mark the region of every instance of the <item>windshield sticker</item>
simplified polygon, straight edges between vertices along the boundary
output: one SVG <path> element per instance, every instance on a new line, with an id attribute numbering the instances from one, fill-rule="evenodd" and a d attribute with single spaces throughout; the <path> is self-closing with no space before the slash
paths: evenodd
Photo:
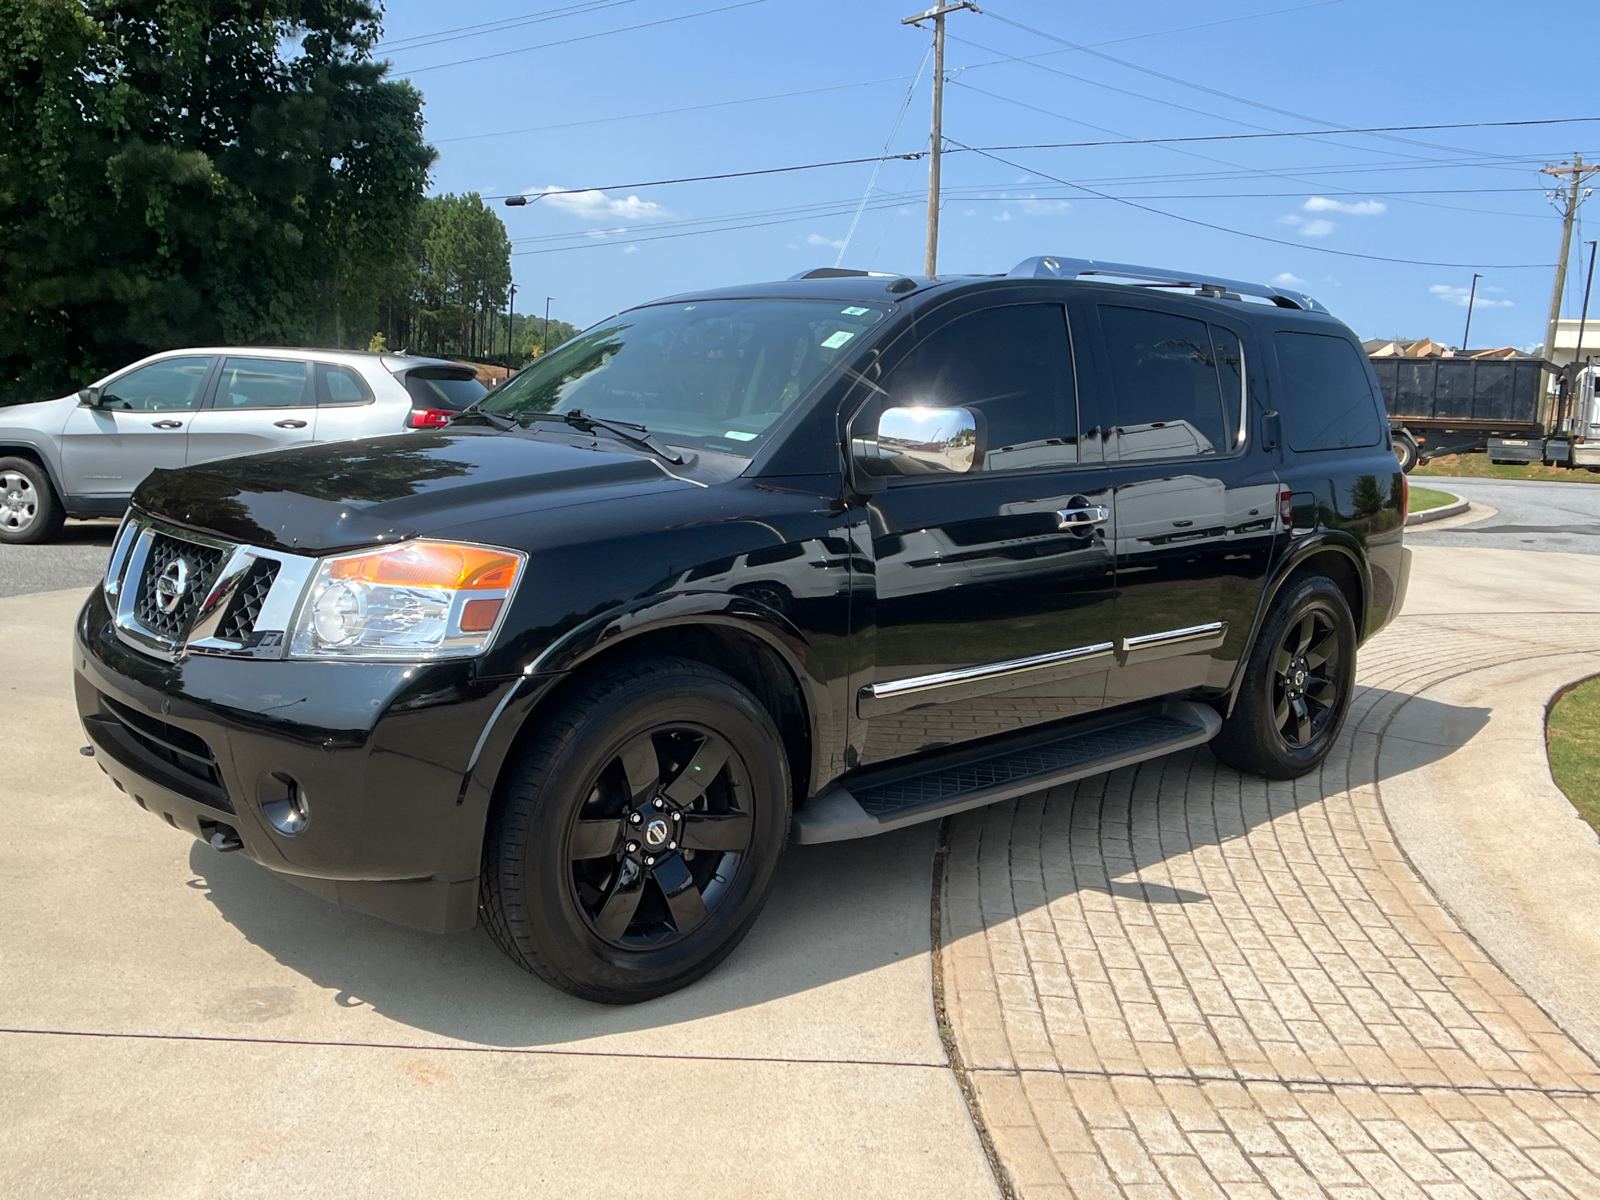
<path id="1" fill-rule="evenodd" d="M 723 435 L 724 438 L 741 442 L 755 440 L 759 435 L 755 433 L 733 430 L 727 430 Z"/>
<path id="2" fill-rule="evenodd" d="M 841 330 L 832 334 L 821 342 L 821 346 L 825 348 L 834 349 L 841 347 L 855 336 L 853 332 Z"/>
<path id="3" fill-rule="evenodd" d="M 854 306 L 841 309 L 843 315 L 858 316 L 868 313 L 869 309 L 865 307 Z"/>

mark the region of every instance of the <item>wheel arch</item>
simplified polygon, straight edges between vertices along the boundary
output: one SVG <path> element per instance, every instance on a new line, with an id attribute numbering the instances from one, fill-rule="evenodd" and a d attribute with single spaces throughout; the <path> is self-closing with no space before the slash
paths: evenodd
<path id="1" fill-rule="evenodd" d="M 1227 691 L 1225 716 L 1231 714 L 1246 670 L 1267 615 L 1280 592 L 1293 581 L 1311 574 L 1320 574 L 1332 579 L 1345 595 L 1357 633 L 1357 645 L 1363 643 L 1369 634 L 1366 625 L 1370 611 L 1371 575 L 1365 555 L 1354 538 L 1340 532 L 1328 531 L 1306 537 L 1295 544 L 1273 572 L 1264 588 L 1246 645 L 1236 665 Z"/>
<path id="2" fill-rule="evenodd" d="M 66 505 L 66 494 L 55 466 L 42 447 L 33 442 L 19 439 L 12 435 L 0 434 L 0 458 L 9 457 L 19 457 L 35 463 L 43 470 L 59 504 L 65 509 Z"/>

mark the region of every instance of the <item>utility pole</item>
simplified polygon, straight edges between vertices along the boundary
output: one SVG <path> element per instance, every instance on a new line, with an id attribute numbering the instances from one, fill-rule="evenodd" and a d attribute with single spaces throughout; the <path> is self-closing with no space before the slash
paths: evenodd
<path id="1" fill-rule="evenodd" d="M 541 357 L 548 351 L 548 337 L 550 317 L 549 314 L 552 298 L 547 296 L 546 301 L 543 332 L 541 337 L 540 350 Z"/>
<path id="2" fill-rule="evenodd" d="M 1575 154 L 1572 163 L 1544 167 L 1541 173 L 1566 181 L 1568 186 L 1562 191 L 1548 193 L 1548 199 L 1562 210 L 1563 222 L 1560 255 L 1556 268 L 1545 343 L 1545 358 L 1553 361 L 1561 304 L 1563 296 L 1573 228 L 1578 208 L 1593 190 L 1582 186 L 1588 177 L 1600 172 L 1600 165 L 1584 165 L 1581 155 Z"/>
<path id="3" fill-rule="evenodd" d="M 1475 295 L 1476 282 L 1483 276 L 1479 273 L 1474 273 L 1469 294 L 1469 302 L 1465 328 L 1461 348 L 1463 354 L 1467 353 L 1470 331 L 1470 326 Z"/>
<path id="4" fill-rule="evenodd" d="M 924 12 L 903 19 L 901 24 L 921 26 L 921 22 L 930 19 L 934 20 L 934 62 L 929 185 L 925 274 L 933 278 L 937 272 L 937 259 L 941 181 L 942 129 L 942 115 L 944 68 L 945 15 L 965 9 L 975 12 L 982 12 L 972 0 L 960 0 L 956 3 L 938 5 Z"/>
<path id="5" fill-rule="evenodd" d="M 1578 338 L 1575 348 L 1574 362 L 1582 355 L 1586 365 L 1590 356 L 1583 355 L 1583 344 L 1586 328 L 1587 314 L 1594 273 L 1597 241 L 1588 241 L 1591 248 L 1579 326 Z"/>

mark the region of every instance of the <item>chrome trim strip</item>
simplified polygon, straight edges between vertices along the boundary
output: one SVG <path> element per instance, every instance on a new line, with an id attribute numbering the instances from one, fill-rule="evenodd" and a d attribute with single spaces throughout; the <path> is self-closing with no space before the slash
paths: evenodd
<path id="1" fill-rule="evenodd" d="M 106 596 L 113 600 L 119 595 L 128 558 L 139 531 L 139 522 L 131 511 L 123 520 L 116 536 L 103 585 Z"/>
<path id="2" fill-rule="evenodd" d="M 1221 645 L 1225 639 L 1228 627 L 1227 622 L 1217 621 L 1201 625 L 1120 639 L 1119 655 L 1125 663 L 1150 661 L 1166 657 L 1214 649 Z"/>
<path id="3" fill-rule="evenodd" d="M 1249 391 L 1245 348 L 1241 338 L 1239 352 L 1240 363 L 1241 389 L 1239 423 L 1235 441 L 1235 449 L 1243 447 L 1246 441 L 1248 416 L 1248 399 Z"/>
<path id="4" fill-rule="evenodd" d="M 1034 673 L 1056 668 L 1095 664 L 1113 655 L 1114 643 L 1106 642 L 1072 649 L 863 686 L 858 695 L 858 714 L 863 717 L 901 711 L 923 700 L 956 699 L 954 695 L 942 695 L 949 689 L 961 689 L 963 695 L 981 695 L 1027 684 Z M 969 689 L 966 685 L 990 685 Z"/>

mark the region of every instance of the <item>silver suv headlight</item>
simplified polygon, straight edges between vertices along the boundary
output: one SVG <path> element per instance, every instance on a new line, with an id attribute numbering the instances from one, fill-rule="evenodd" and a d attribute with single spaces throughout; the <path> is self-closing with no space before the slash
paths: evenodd
<path id="1" fill-rule="evenodd" d="M 290 657 L 409 660 L 472 656 L 481 653 L 492 643 L 526 564 L 526 554 L 501 548 L 425 540 L 322 559 L 300 604 L 290 643 Z"/>

